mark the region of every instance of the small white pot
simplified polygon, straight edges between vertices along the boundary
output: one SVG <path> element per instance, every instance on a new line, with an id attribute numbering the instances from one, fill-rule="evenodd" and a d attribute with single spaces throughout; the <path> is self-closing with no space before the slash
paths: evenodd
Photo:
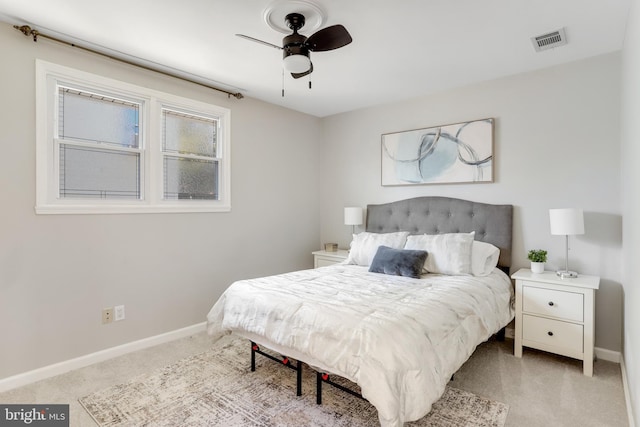
<path id="1" fill-rule="evenodd" d="M 532 273 L 539 274 L 544 272 L 544 268 L 545 264 L 544 262 L 531 262 L 531 269 Z"/>

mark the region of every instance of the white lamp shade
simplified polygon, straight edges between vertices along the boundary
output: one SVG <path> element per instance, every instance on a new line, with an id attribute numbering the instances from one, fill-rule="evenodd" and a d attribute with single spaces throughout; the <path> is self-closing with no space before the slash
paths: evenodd
<path id="1" fill-rule="evenodd" d="M 304 55 L 296 54 L 294 55 L 289 55 L 283 59 L 283 64 L 284 68 L 287 72 L 294 73 L 301 73 L 305 72 L 309 70 L 311 66 L 310 58 Z"/>
<path id="2" fill-rule="evenodd" d="M 549 209 L 550 221 L 550 230 L 552 235 L 580 235 L 585 233 L 584 226 L 584 218 L 582 209 L 568 208 L 564 209 Z"/>
<path id="3" fill-rule="evenodd" d="M 344 207 L 344 225 L 361 225 L 363 222 L 363 208 L 359 207 Z"/>

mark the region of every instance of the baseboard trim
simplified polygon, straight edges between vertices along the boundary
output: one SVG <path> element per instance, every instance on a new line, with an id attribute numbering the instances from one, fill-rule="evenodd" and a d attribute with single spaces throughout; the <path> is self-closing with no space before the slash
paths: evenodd
<path id="1" fill-rule="evenodd" d="M 629 427 L 635 427 L 635 423 L 631 398 L 627 375 L 626 367 L 624 357 L 620 357 L 621 372 L 623 385 L 623 389 L 627 411 L 628 417 Z"/>
<path id="2" fill-rule="evenodd" d="M 595 347 L 594 353 L 597 359 L 608 361 L 620 364 L 622 360 L 622 356 L 620 352 L 610 350 L 602 348 Z"/>
<path id="3" fill-rule="evenodd" d="M 78 357 L 2 379 L 0 379 L 0 392 L 6 391 L 52 377 L 116 357 L 135 351 L 151 347 L 205 331 L 206 327 L 206 321 L 183 328 L 135 341 Z"/>

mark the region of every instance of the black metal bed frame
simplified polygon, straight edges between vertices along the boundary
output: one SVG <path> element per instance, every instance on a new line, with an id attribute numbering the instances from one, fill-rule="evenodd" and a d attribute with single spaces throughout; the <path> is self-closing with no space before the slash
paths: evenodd
<path id="1" fill-rule="evenodd" d="M 316 403 L 321 406 L 322 402 L 322 384 L 326 383 L 342 391 L 364 400 L 366 400 L 361 394 L 341 385 L 330 380 L 329 374 L 327 373 L 316 372 Z"/>
<path id="2" fill-rule="evenodd" d="M 251 341 L 251 371 L 255 373 L 255 355 L 259 354 L 287 367 L 296 371 L 296 396 L 302 396 L 302 363 L 299 359 L 294 367 L 289 357 L 282 355 L 282 360 L 270 354 L 263 352 L 255 342 Z M 316 404 L 322 405 L 322 384 L 326 383 L 342 391 L 364 400 L 367 400 L 361 394 L 331 380 L 329 373 L 316 371 Z M 495 334 L 498 341 L 505 341 L 506 326 L 504 327 Z M 454 374 L 451 378 L 453 381 Z"/>
<path id="3" fill-rule="evenodd" d="M 255 357 L 256 353 L 266 357 L 287 367 L 296 371 L 296 395 L 301 397 L 302 393 L 302 363 L 299 359 L 296 365 L 294 366 L 290 359 L 286 356 L 282 355 L 282 359 L 278 359 L 278 358 L 262 351 L 258 345 L 255 342 L 251 341 L 251 371 L 255 372 L 256 369 L 255 364 Z"/>
<path id="4" fill-rule="evenodd" d="M 255 372 L 256 368 L 256 354 L 259 354 L 287 367 L 296 371 L 296 396 L 302 396 L 302 363 L 299 359 L 295 365 L 294 365 L 289 357 L 282 355 L 280 359 L 272 355 L 261 350 L 258 344 L 250 340 L 251 348 L 251 372 Z M 322 382 L 326 383 L 345 392 L 362 399 L 365 399 L 361 394 L 332 381 L 328 373 L 320 372 L 316 372 L 316 402 L 318 405 L 322 404 Z"/>

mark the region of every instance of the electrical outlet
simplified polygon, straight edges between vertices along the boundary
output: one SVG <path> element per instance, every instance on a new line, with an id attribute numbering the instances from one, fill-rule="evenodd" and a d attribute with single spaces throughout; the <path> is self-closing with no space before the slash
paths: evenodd
<path id="1" fill-rule="evenodd" d="M 106 308 L 102 310 L 102 323 L 104 324 L 111 323 L 113 320 L 113 308 Z"/>
<path id="2" fill-rule="evenodd" d="M 120 321 L 125 319 L 125 306 L 123 305 L 119 305 L 114 307 L 114 311 L 115 315 L 114 320 L 116 321 Z"/>

